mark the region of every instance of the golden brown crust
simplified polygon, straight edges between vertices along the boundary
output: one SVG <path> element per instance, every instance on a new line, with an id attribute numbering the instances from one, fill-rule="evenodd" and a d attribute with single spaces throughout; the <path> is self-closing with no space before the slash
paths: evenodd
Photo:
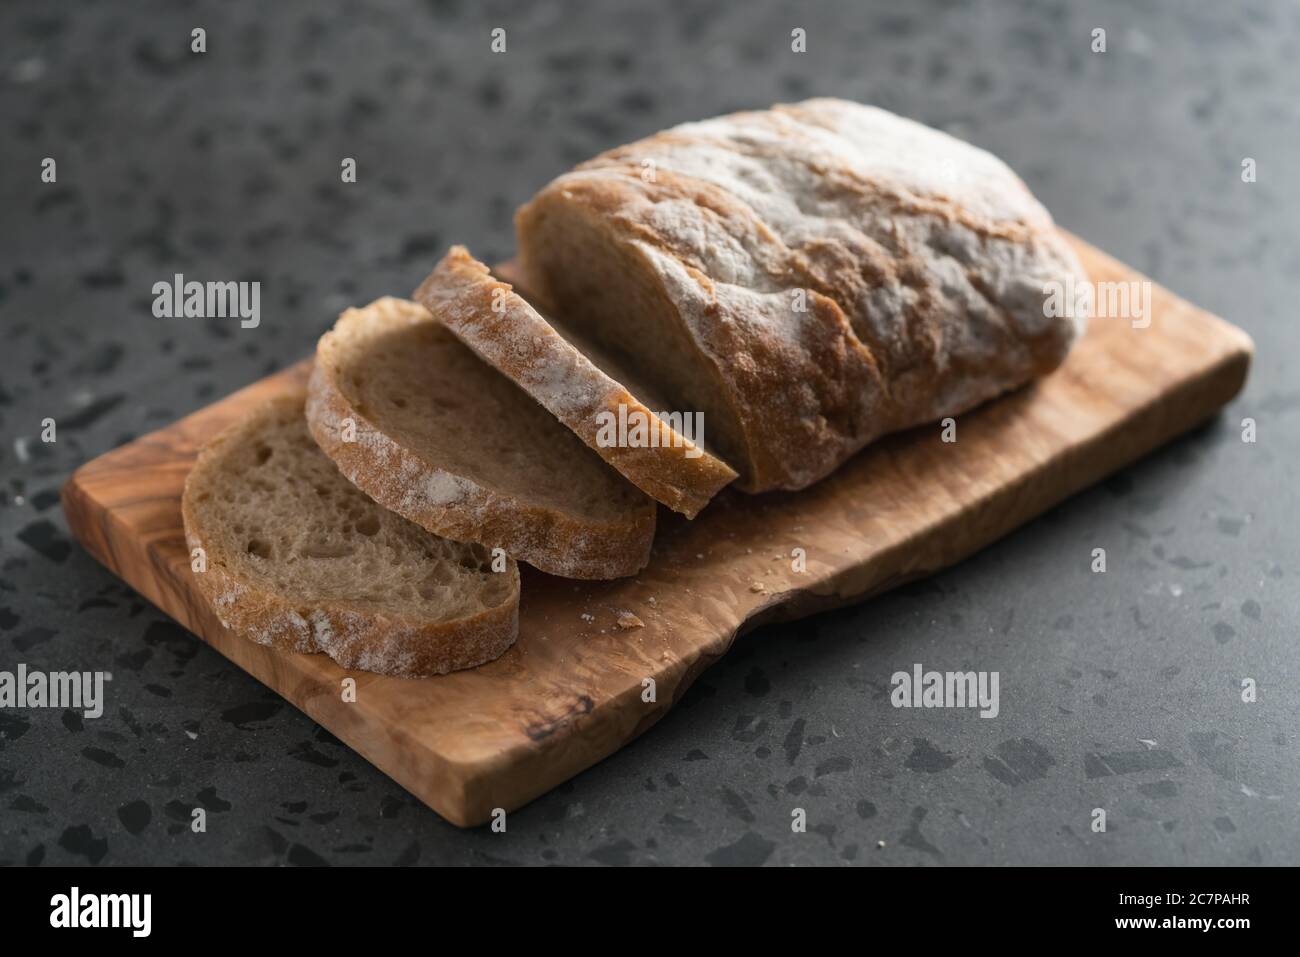
<path id="1" fill-rule="evenodd" d="M 725 485 L 737 478 L 734 470 L 682 435 L 556 331 L 510 284 L 493 278 L 487 266 L 473 258 L 464 247 L 454 246 L 413 295 L 481 358 L 512 379 L 633 484 L 658 501 L 691 518 Z M 599 435 L 602 416 L 621 416 L 639 416 L 658 431 L 657 446 L 640 446 L 602 442 Z"/>
<path id="2" fill-rule="evenodd" d="M 656 526 L 653 502 L 624 512 L 605 522 L 594 516 L 579 516 L 529 502 L 443 469 L 392 437 L 351 403 L 337 380 L 347 362 L 335 330 L 322 336 L 308 387 L 306 416 L 313 437 L 347 479 L 383 506 L 438 535 L 458 541 L 498 547 L 548 573 L 571 578 L 605 580 L 634 574 L 647 564 Z M 414 303 L 386 297 L 361 310 L 348 310 L 340 320 L 340 326 L 347 322 L 435 322 L 428 311 Z M 345 421 L 354 423 L 356 441 L 343 441 Z"/>

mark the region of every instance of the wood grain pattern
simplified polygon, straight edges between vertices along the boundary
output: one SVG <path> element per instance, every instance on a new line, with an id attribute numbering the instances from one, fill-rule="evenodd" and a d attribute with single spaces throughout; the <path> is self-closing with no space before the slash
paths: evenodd
<path id="1" fill-rule="evenodd" d="M 1045 380 L 960 418 L 957 443 L 942 444 L 937 426 L 919 429 L 875 444 L 827 480 L 804 492 L 751 497 L 726 491 L 692 523 L 663 510 L 652 564 L 634 579 L 608 583 L 570 582 L 525 570 L 520 640 L 501 660 L 471 671 L 416 682 L 357 673 L 357 702 L 341 700 L 342 670 L 324 656 L 273 652 L 225 632 L 193 588 L 180 520 L 181 486 L 201 444 L 252 406 L 305 381 L 309 363 L 301 363 L 85 465 L 65 484 L 63 500 L 70 527 L 89 552 L 173 618 L 312 717 L 449 820 L 462 826 L 482 823 L 496 807 L 514 809 L 610 754 L 660 719 L 703 669 L 726 652 L 737 635 L 763 622 L 793 618 L 862 599 L 955 563 L 1053 505 L 1208 418 L 1240 390 L 1249 367 L 1253 346 L 1245 333 L 1157 287 L 1152 292 L 1153 323 L 1141 330 L 1120 319 L 1096 320 L 1063 367 Z M 1143 278 L 1079 240 L 1073 240 L 1094 281 L 1129 281 Z M 616 622 L 620 610 L 637 614 L 645 627 L 623 631 Z M 793 572 L 789 555 L 795 546 L 807 551 L 806 572 Z M 657 702 L 642 703 L 642 681 L 651 676 L 657 683 Z"/>

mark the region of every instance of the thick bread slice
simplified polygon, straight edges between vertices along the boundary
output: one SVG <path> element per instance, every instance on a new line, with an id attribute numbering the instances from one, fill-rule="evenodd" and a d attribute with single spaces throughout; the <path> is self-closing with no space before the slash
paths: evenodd
<path id="1" fill-rule="evenodd" d="M 481 361 L 420 304 L 385 297 L 361 309 L 349 309 L 319 342 L 307 400 L 307 419 L 313 436 L 349 480 L 384 506 L 441 536 L 500 548 L 546 572 L 571 578 L 608 579 L 635 574 L 648 562 L 655 526 L 655 504 L 623 479 L 511 381 Z"/>
<path id="2" fill-rule="evenodd" d="M 1057 367 L 1081 330 L 1084 317 L 1047 318 L 1046 288 L 1087 279 L 1047 212 L 1006 165 L 986 152 L 886 111 L 826 98 L 684 125 L 606 153 L 553 181 L 519 212 L 516 220 L 524 282 L 539 303 L 615 349 L 620 343 L 676 405 L 704 409 L 712 439 L 749 491 L 801 488 L 826 475 L 858 449 L 883 434 L 964 411 Z"/>
<path id="3" fill-rule="evenodd" d="M 518 384 L 627 479 L 651 497 L 692 519 L 721 488 L 736 478 L 736 472 L 705 450 L 703 443 L 703 416 L 693 416 L 689 410 L 668 411 L 665 403 L 657 403 L 665 418 L 651 411 L 656 405 L 648 390 L 637 384 L 632 392 L 623 384 L 633 377 L 591 343 L 585 343 L 541 315 L 507 283 L 492 278 L 489 268 L 455 245 L 413 295 L 476 354 Z"/>
<path id="4" fill-rule="evenodd" d="M 189 549 L 202 548 L 206 568 L 194 577 L 224 626 L 256 642 L 289 651 L 326 653 L 342 666 L 397 676 L 427 676 L 478 665 L 500 656 L 515 640 L 518 628 L 519 570 L 512 560 L 493 573 L 487 549 L 440 538 L 377 505 L 348 482 L 311 439 L 304 417 L 304 394 L 269 401 L 219 435 L 203 449 L 183 488 L 182 512 Z"/>

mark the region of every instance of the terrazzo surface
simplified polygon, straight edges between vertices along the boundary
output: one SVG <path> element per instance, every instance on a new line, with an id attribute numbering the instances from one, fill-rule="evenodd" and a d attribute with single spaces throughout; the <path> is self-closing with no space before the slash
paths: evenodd
<path id="1" fill-rule="evenodd" d="M 0 669 L 112 671 L 103 717 L 62 710 L 0 709 L 0 862 L 120 864 L 1300 864 L 1297 629 L 1300 612 L 1300 376 L 1296 376 L 1300 128 L 1300 10 L 1270 3 L 858 3 L 487 4 L 383 1 L 364 4 L 76 3 L 0 5 Z M 137 597 L 70 540 L 56 495 L 75 466 L 303 357 L 342 307 L 412 288 L 449 243 L 462 242 L 491 262 L 512 252 L 512 210 L 554 174 L 599 151 L 679 121 L 816 94 L 875 103 L 957 134 L 1004 156 L 1066 227 L 1253 335 L 1258 351 L 1247 390 L 1217 419 L 942 575 L 854 608 L 749 634 L 644 738 L 509 817 L 507 833 L 453 828 L 317 725 Z M 891 708 L 889 675 L 914 666 L 1000 672 L 1000 714 Z M 154 318 L 151 287 L 174 276 L 262 281 L 261 323 Z M 357 183 L 339 183 L 343 156 L 357 158 Z M 193 27 L 206 29 L 208 53 L 188 51 Z M 790 52 L 792 28 L 807 30 L 808 53 Z M 507 29 L 506 53 L 489 51 L 491 29 Z M 57 442 L 39 441 L 44 417 L 58 421 Z M 57 182 L 39 180 L 45 156 L 57 158 Z M 1107 548 L 1107 574 L 1089 568 L 1095 547 Z M 1093 28 L 1107 29 L 1107 52 L 1090 51 Z M 193 808 L 207 810 L 207 832 L 190 830 Z M 1240 441 L 1245 417 L 1257 420 L 1257 442 Z M 1259 684 L 1255 703 L 1240 700 L 1244 677 Z M 805 809 L 807 833 L 791 831 L 792 809 Z M 1097 807 L 1108 811 L 1104 834 L 1090 828 Z M 1240 178 L 1245 157 L 1257 162 L 1256 182 Z"/>

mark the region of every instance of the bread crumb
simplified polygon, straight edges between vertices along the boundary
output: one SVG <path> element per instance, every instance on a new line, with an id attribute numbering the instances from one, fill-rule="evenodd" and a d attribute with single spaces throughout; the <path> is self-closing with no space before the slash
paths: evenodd
<path id="1" fill-rule="evenodd" d="M 637 616 L 629 611 L 620 611 L 618 615 L 617 622 L 618 626 L 623 629 L 631 629 L 644 627 L 644 622 Z"/>
<path id="2" fill-rule="evenodd" d="M 583 620 L 589 622 L 593 622 L 596 618 L 594 616 L 588 613 L 581 613 L 579 617 Z"/>
<path id="3" fill-rule="evenodd" d="M 762 582 L 755 581 L 750 584 L 750 591 L 756 593 L 761 593 L 766 589 Z"/>
<path id="4" fill-rule="evenodd" d="M 653 606 L 657 604 L 656 598 L 654 596 L 650 596 L 647 600 L 648 604 Z"/>

